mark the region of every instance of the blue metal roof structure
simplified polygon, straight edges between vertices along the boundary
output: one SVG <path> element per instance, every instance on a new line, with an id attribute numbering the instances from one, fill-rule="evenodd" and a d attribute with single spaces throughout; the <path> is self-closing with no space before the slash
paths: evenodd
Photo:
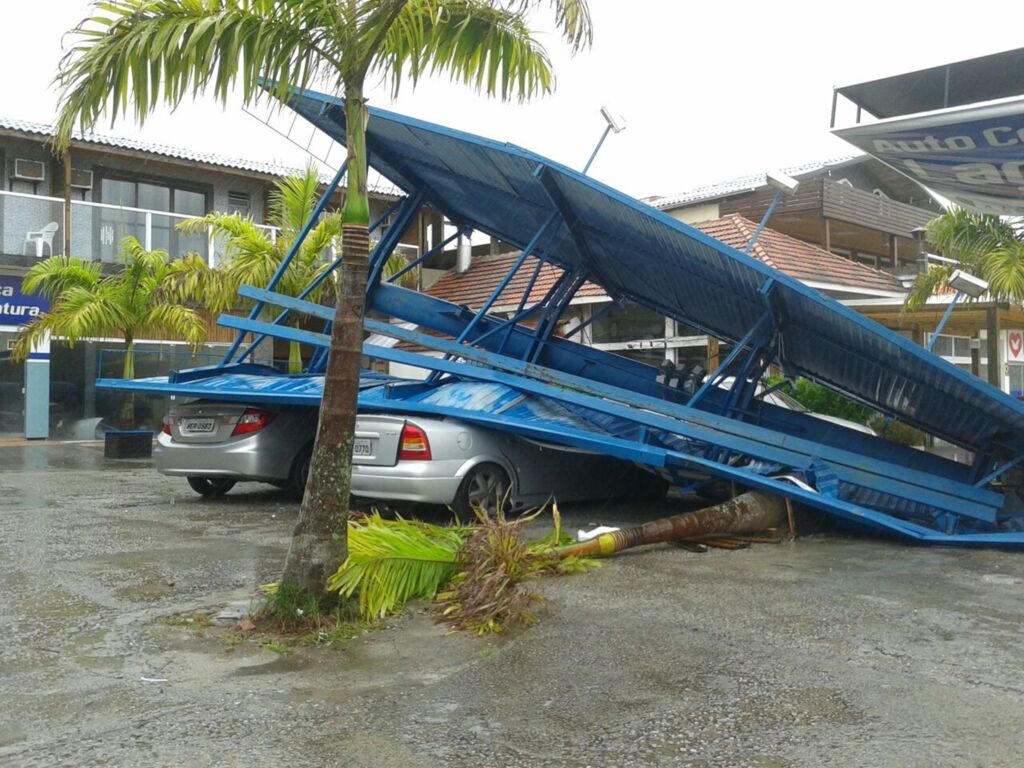
<path id="1" fill-rule="evenodd" d="M 996 447 L 1014 455 L 1024 451 L 1024 404 L 833 300 L 685 224 L 573 170 L 527 150 L 382 110 L 372 109 L 366 136 L 371 165 L 408 192 L 424 190 L 425 199 L 455 221 L 525 249 L 554 213 L 565 223 L 548 236 L 542 258 L 602 286 L 614 298 L 631 300 L 726 341 L 739 342 L 768 310 L 777 330 L 776 363 L 789 372 L 816 381 L 937 436 L 973 450 Z M 338 141 L 345 140 L 344 111 L 338 98 L 306 91 L 292 100 L 291 107 Z M 769 300 L 761 291 L 767 281 L 774 283 Z"/>
<path id="2" fill-rule="evenodd" d="M 392 223 L 372 253 L 366 301 L 374 311 L 435 332 L 441 337 L 374 320 L 365 320 L 366 329 L 434 351 L 442 357 L 365 344 L 365 355 L 433 371 L 424 383 L 364 379 L 359 408 L 403 413 L 448 416 L 569 447 L 601 452 L 644 465 L 682 485 L 689 478 L 715 476 L 807 503 L 847 521 L 923 541 L 1024 546 L 1024 506 L 1006 472 L 1024 461 L 1024 406 L 994 388 L 770 267 L 594 180 L 526 150 L 380 110 L 372 110 L 366 139 L 372 165 L 408 193 L 388 214 Z M 243 287 L 240 295 L 256 303 L 247 318 L 223 315 L 218 322 L 239 332 L 221 366 L 177 372 L 165 379 L 97 382 L 103 386 L 217 399 L 316 406 L 320 401 L 333 309 L 306 301 L 315 284 L 296 299 L 273 292 L 290 255 L 265 289 Z M 405 289 L 382 277 L 384 263 L 424 202 L 431 204 L 462 230 L 479 230 L 523 249 L 479 312 Z M 577 290 L 591 280 L 618 300 L 629 300 L 727 341 L 732 348 L 716 371 L 659 369 L 558 337 L 555 325 Z M 973 465 L 957 463 L 763 402 L 759 382 L 770 365 L 813 380 L 976 453 Z M 315 350 L 305 375 L 285 376 L 244 361 L 267 336 L 299 342 Z M 345 139 L 344 112 L 338 99 L 304 91 L 290 100 L 291 107 L 337 140 Z M 520 268 L 534 272 L 512 317 L 490 315 L 489 309 Z M 543 263 L 553 263 L 565 271 L 542 300 L 526 306 Z M 321 334 L 283 322 L 291 312 L 326 324 Z M 339 172 L 311 217 L 307 232 L 341 178 Z M 281 310 L 272 323 L 259 318 L 267 306 Z M 418 258 L 423 262 L 455 237 Z M 242 349 L 245 333 L 257 339 Z"/>

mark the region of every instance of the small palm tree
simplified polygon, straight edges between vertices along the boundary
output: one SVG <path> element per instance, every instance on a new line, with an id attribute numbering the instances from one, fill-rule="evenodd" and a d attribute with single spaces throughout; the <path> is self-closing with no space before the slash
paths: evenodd
<path id="1" fill-rule="evenodd" d="M 345 559 L 352 448 L 356 414 L 368 267 L 369 225 L 366 81 L 371 77 L 389 83 L 395 93 L 403 82 L 416 83 L 423 75 L 441 73 L 489 95 L 522 100 L 552 91 L 554 80 L 550 57 L 528 24 L 529 15 L 543 5 L 553 10 L 558 30 L 574 51 L 590 45 L 592 30 L 587 0 L 92 0 L 95 14 L 77 27 L 78 39 L 67 55 L 57 80 L 62 89 L 56 139 L 57 150 L 66 150 L 74 127 L 89 131 L 104 112 L 115 117 L 131 111 L 140 124 L 162 101 L 173 108 L 188 97 L 209 91 L 223 103 L 237 86 L 243 101 L 250 104 L 263 94 L 260 76 L 266 77 L 278 99 L 285 102 L 297 90 L 321 81 L 344 97 L 347 157 L 347 192 L 343 214 L 342 263 L 318 428 L 306 491 L 284 569 L 284 580 L 320 596 L 326 578 Z"/>
<path id="2" fill-rule="evenodd" d="M 216 212 L 184 222 L 178 227 L 188 234 L 205 234 L 208 230 L 225 242 L 224 259 L 218 267 L 210 267 L 205 258 L 191 253 L 171 267 L 172 279 L 181 298 L 202 303 L 216 313 L 248 305 L 238 299 L 238 290 L 243 285 L 266 287 L 280 266 L 303 226 L 314 210 L 318 197 L 319 177 L 311 167 L 304 173 L 277 180 L 270 195 L 268 223 L 277 228 L 276 236 L 269 230 L 256 225 L 250 217 Z M 330 269 L 332 258 L 327 253 L 340 237 L 341 218 L 339 213 L 328 213 L 323 216 L 307 237 L 275 288 L 276 292 L 296 297 L 311 283 Z M 307 297 L 314 302 L 334 302 L 336 292 L 336 281 L 333 274 L 322 281 L 317 289 Z M 298 373 L 303 368 L 299 342 L 291 342 L 289 352 L 289 372 Z M 293 313 L 292 322 L 298 326 L 301 316 Z M 267 308 L 267 314 L 277 313 L 275 308 Z"/>
<path id="3" fill-rule="evenodd" d="M 60 337 L 72 345 L 83 338 L 123 338 L 124 349 L 123 378 L 134 378 L 134 343 L 138 337 L 171 335 L 183 338 L 197 348 L 206 337 L 206 324 L 195 310 L 183 305 L 164 290 L 171 269 L 168 253 L 159 250 L 147 251 L 134 237 L 124 239 L 119 259 L 123 266 L 117 273 L 103 276 L 101 263 L 68 256 L 53 256 L 33 266 L 24 277 L 23 288 L 27 293 L 37 293 L 50 299 L 53 307 L 20 330 L 13 352 L 16 358 L 25 359 L 35 347 L 50 337 Z M 134 399 L 132 393 L 125 392 L 118 421 L 121 428 L 134 427 Z"/>
<path id="4" fill-rule="evenodd" d="M 949 278 L 954 269 L 960 268 L 989 282 L 989 295 L 994 299 L 1019 304 L 1024 302 L 1024 226 L 1021 222 L 990 215 L 977 214 L 960 208 L 952 208 L 927 225 L 927 241 L 942 255 L 957 261 L 958 265 L 933 265 L 925 272 L 918 275 L 906 301 L 907 308 L 915 308 L 924 304 Z"/>
<path id="5" fill-rule="evenodd" d="M 311 167 L 301 173 L 277 180 L 270 195 L 268 224 L 277 229 L 276 233 L 255 224 L 251 218 L 216 212 L 181 223 L 179 229 L 193 235 L 211 232 L 226 244 L 222 264 L 211 268 L 203 255 L 191 254 L 171 265 L 171 278 L 181 299 L 201 303 L 215 313 L 251 306 L 252 302 L 242 302 L 237 295 L 242 285 L 266 287 L 280 266 L 318 202 L 320 182 L 317 172 Z M 316 303 L 333 304 L 336 298 L 336 273 L 330 270 L 333 260 L 330 250 L 340 244 L 341 216 L 338 212 L 324 214 L 307 237 L 275 287 L 276 292 L 297 298 L 314 280 L 320 284 L 305 298 Z M 300 373 L 303 365 L 300 342 L 289 342 L 289 373 Z M 405 259 L 395 252 L 385 266 L 385 277 L 389 277 L 407 265 Z M 294 312 L 288 319 L 297 328 L 303 317 Z M 265 311 L 268 316 L 274 316 L 279 310 L 269 306 Z M 417 274 L 414 269 L 406 274 L 413 280 Z"/>

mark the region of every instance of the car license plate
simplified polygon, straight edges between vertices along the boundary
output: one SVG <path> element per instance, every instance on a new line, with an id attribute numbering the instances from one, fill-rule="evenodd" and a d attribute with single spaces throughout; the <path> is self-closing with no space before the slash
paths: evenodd
<path id="1" fill-rule="evenodd" d="M 353 456 L 368 456 L 372 455 L 373 440 L 366 438 L 356 438 L 353 444 Z"/>
<path id="2" fill-rule="evenodd" d="M 212 418 L 187 418 L 181 420 L 180 431 L 189 434 L 201 434 L 214 432 L 216 424 L 216 420 Z"/>

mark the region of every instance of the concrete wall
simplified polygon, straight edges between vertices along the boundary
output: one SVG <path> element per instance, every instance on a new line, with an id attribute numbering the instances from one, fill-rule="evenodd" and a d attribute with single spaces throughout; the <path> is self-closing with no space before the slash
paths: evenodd
<path id="1" fill-rule="evenodd" d="M 691 206 L 665 211 L 671 216 L 676 219 L 688 224 L 712 220 L 720 218 L 720 211 L 718 202 L 700 203 Z"/>

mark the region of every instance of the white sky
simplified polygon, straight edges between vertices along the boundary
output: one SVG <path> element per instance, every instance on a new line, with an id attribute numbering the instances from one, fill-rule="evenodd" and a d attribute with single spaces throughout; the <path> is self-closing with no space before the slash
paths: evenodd
<path id="1" fill-rule="evenodd" d="M 488 100 L 469 90 L 435 79 L 392 102 L 384 88 L 372 90 L 370 103 L 523 146 L 575 167 L 582 167 L 605 124 L 598 112 L 603 103 L 626 118 L 628 130 L 609 138 L 591 171 L 594 176 L 633 195 L 668 194 L 735 176 L 850 153 L 852 148 L 828 134 L 831 87 L 1021 46 L 1018 2 L 985 0 L 982 13 L 961 16 L 951 7 L 898 1 L 860 0 L 856 3 L 802 2 L 767 3 L 744 0 L 699 4 L 674 0 L 590 0 L 596 38 L 592 49 L 569 59 L 556 35 L 542 36 L 556 63 L 558 86 L 554 94 L 524 106 Z M 50 84 L 61 54 L 62 35 L 90 10 L 87 0 L 39 0 L 29 3 L 4 2 L 4 38 L 0 51 L 0 115 L 41 122 L 52 122 L 58 96 Z M 130 122 L 97 125 L 99 132 L 247 158 L 274 160 L 301 166 L 306 160 L 298 150 L 243 113 L 236 102 L 225 109 L 208 100 L 156 115 L 141 129 Z"/>

